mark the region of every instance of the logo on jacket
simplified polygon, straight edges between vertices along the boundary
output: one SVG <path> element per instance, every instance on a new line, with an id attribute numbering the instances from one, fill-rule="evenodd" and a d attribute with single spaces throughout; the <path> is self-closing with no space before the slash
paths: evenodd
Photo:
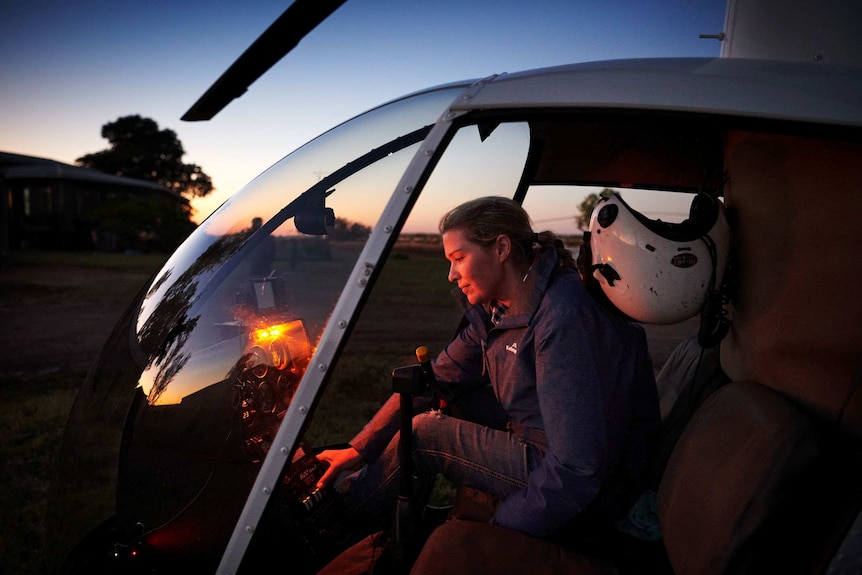
<path id="1" fill-rule="evenodd" d="M 510 344 L 505 347 L 506 350 L 516 355 L 517 355 L 517 342 Z"/>

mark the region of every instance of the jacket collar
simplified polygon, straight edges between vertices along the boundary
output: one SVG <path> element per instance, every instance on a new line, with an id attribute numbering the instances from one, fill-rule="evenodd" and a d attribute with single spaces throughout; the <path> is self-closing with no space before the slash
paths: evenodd
<path id="1" fill-rule="evenodd" d="M 557 266 L 558 260 L 556 250 L 553 246 L 543 246 L 537 250 L 534 256 L 534 260 L 524 280 L 524 289 L 511 301 L 508 311 L 496 327 L 502 329 L 526 326 L 537 310 Z M 481 325 L 487 330 L 492 329 L 488 310 L 482 305 L 470 305 L 463 293 L 456 287 L 451 291 L 468 318 L 476 325 Z"/>
<path id="2" fill-rule="evenodd" d="M 538 308 L 554 273 L 558 266 L 558 257 L 554 246 L 541 246 L 534 255 L 534 260 L 524 280 L 524 288 L 512 299 L 508 311 L 497 327 L 503 328 L 520 327 L 528 324 Z"/>

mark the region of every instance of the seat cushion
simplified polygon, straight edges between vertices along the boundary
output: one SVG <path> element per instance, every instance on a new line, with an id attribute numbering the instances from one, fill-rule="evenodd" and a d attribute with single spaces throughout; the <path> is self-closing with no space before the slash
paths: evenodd
<path id="1" fill-rule="evenodd" d="M 549 542 L 532 537 L 519 532 L 483 523 L 456 519 L 444 523 L 432 533 L 412 569 L 411 575 L 445 575 L 467 573 L 492 573 L 496 575 L 522 575 L 526 573 L 538 575 L 595 575 L 618 573 L 614 569 L 600 561 Z"/>
<path id="2" fill-rule="evenodd" d="M 787 399 L 765 386 L 748 382 L 726 384 L 711 395 L 687 426 L 668 462 L 658 493 L 659 516 L 669 561 L 676 574 L 705 574 L 737 571 L 746 561 L 746 545 L 765 523 L 773 511 L 788 498 L 794 478 L 815 460 L 819 452 L 815 431 L 808 417 Z"/>

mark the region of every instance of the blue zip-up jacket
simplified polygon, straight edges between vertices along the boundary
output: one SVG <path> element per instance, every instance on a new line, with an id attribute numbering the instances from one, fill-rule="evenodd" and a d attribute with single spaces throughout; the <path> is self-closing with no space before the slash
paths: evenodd
<path id="1" fill-rule="evenodd" d="M 498 508 L 492 523 L 543 538 L 560 530 L 591 504 L 603 514 L 620 512 L 629 501 L 619 500 L 623 492 L 640 478 L 660 417 L 653 369 L 642 327 L 620 316 L 589 295 L 574 270 L 560 269 L 554 248 L 546 247 L 539 253 L 527 277 L 521 298 L 513 300 L 501 322 L 492 328 L 485 308 L 476 305 L 465 311 L 469 325 L 443 350 L 434 363 L 435 375 L 447 394 L 457 394 L 459 387 L 471 388 L 490 380 L 498 400 L 515 427 L 533 429 L 544 454 L 541 463 L 530 473 L 526 487 L 510 495 Z M 369 462 L 377 457 L 397 428 L 397 402 L 390 401 L 351 443 Z"/>

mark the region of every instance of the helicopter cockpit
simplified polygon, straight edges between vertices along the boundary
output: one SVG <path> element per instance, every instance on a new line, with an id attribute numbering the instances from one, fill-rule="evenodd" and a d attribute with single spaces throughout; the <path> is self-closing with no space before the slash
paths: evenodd
<path id="1" fill-rule="evenodd" d="M 717 100 L 672 108 L 660 94 L 654 104 L 568 106 L 566 97 L 536 88 L 540 80 L 575 82 L 564 70 L 552 70 L 543 77 L 513 77 L 510 101 L 479 103 L 488 80 L 447 85 L 393 101 L 342 124 L 281 160 L 218 208 L 169 259 L 117 326 L 75 405 L 61 454 L 61 481 L 55 487 L 51 534 L 68 574 L 100 569 L 110 572 L 214 572 L 221 561 L 243 572 L 289 554 L 293 573 L 314 573 L 358 535 L 347 527 L 336 493 L 314 487 L 323 469 L 314 451 L 348 441 L 391 393 L 391 368 L 408 363 L 417 344 L 439 352 L 456 330 L 461 313 L 452 300 L 436 227 L 440 214 L 469 198 L 505 194 L 524 204 L 538 229 L 552 229 L 576 252 L 584 227 L 578 224 L 579 204 L 607 187 L 619 191 L 632 206 L 668 221 L 685 219 L 695 193 L 726 196 L 728 141 L 795 131 L 808 138 L 812 126 L 754 117 L 743 101 L 734 113 L 718 113 Z M 696 332 L 700 318 L 693 315 L 667 332 L 660 325 L 648 333 L 657 369 L 683 337 Z M 689 61 L 666 69 L 657 63 L 653 73 L 675 74 L 717 65 L 711 61 Z M 520 81 L 531 103 L 517 103 Z M 707 73 L 703 94 L 713 93 Z"/>

